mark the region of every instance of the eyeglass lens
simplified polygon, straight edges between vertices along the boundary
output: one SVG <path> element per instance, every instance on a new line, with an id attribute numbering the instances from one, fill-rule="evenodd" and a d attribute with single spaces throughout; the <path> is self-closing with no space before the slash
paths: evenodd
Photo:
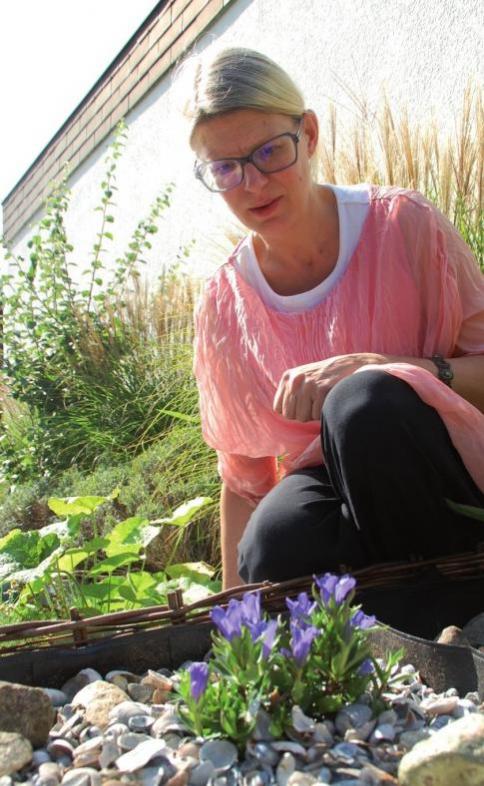
<path id="1" fill-rule="evenodd" d="M 248 159 L 261 173 L 273 173 L 289 167 L 296 161 L 297 153 L 296 140 L 292 134 L 284 134 L 268 141 L 251 153 Z M 209 162 L 202 167 L 200 173 L 205 183 L 209 188 L 222 191 L 236 187 L 242 182 L 244 175 L 244 164 L 234 158 Z"/>

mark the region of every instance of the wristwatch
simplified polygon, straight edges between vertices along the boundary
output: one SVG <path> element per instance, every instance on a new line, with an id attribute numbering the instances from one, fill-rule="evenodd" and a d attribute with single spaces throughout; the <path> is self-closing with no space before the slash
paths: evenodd
<path id="1" fill-rule="evenodd" d="M 451 383 L 454 377 L 454 374 L 451 365 L 446 361 L 442 355 L 438 354 L 434 354 L 430 359 L 436 366 L 438 370 L 438 378 L 445 384 L 450 387 L 452 387 Z"/>

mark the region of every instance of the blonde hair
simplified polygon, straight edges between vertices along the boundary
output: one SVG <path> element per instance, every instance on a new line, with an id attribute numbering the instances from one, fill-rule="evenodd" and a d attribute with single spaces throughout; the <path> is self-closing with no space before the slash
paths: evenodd
<path id="1" fill-rule="evenodd" d="M 184 107 L 184 114 L 190 124 L 189 138 L 191 142 L 196 127 L 203 120 L 228 112 L 243 109 L 253 109 L 268 113 L 277 113 L 296 117 L 300 117 L 305 111 L 305 105 L 302 93 L 286 72 L 270 58 L 256 51 L 244 48 L 229 48 L 220 51 L 211 57 L 196 57 L 194 64 L 194 72 L 192 78 L 191 93 Z"/>

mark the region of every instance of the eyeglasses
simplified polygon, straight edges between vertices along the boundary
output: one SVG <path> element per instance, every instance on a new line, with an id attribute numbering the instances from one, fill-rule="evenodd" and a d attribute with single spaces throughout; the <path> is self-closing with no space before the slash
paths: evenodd
<path id="1" fill-rule="evenodd" d="M 243 182 L 245 174 L 245 167 L 247 163 L 252 163 L 258 171 L 264 174 L 279 172 L 292 166 L 297 160 L 299 142 L 303 117 L 300 117 L 298 129 L 295 133 L 288 132 L 275 136 L 253 150 L 248 156 L 239 158 L 235 157 L 203 162 L 196 161 L 194 167 L 195 176 L 212 192 L 224 192 L 237 187 Z"/>

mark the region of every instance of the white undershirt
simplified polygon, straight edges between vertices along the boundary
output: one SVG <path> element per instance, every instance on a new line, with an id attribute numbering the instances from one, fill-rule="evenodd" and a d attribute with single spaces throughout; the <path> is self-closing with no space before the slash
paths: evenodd
<path id="1" fill-rule="evenodd" d="M 297 312 L 307 310 L 318 304 L 331 290 L 343 274 L 357 246 L 363 225 L 369 210 L 369 184 L 362 184 L 347 186 L 337 186 L 330 184 L 324 184 L 334 192 L 336 198 L 339 220 L 339 255 L 334 269 L 319 285 L 305 292 L 293 295 L 280 295 L 270 287 L 261 270 L 254 249 L 252 235 L 248 235 L 240 245 L 233 258 L 240 274 L 257 291 L 264 302 L 273 309 L 286 312 Z"/>

